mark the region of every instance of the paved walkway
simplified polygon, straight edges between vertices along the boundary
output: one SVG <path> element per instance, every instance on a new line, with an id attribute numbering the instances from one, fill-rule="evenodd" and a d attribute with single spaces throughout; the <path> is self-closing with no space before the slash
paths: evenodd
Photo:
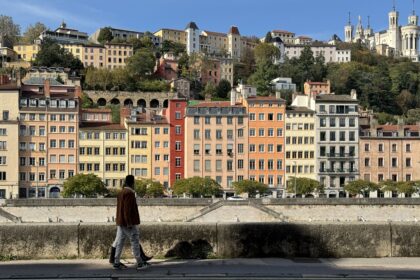
<path id="1" fill-rule="evenodd" d="M 420 279 L 420 258 L 391 258 L 369 259 L 268 259 L 237 259 L 215 260 L 154 260 L 151 267 L 139 272 L 135 270 L 133 260 L 128 260 L 129 269 L 121 271 L 114 271 L 106 260 L 56 260 L 22 261 L 0 262 L 0 279 L 109 279 L 113 280 L 134 279 L 162 279 L 166 280 L 175 279 L 258 279 L 262 280 L 281 279 L 343 279 Z"/>

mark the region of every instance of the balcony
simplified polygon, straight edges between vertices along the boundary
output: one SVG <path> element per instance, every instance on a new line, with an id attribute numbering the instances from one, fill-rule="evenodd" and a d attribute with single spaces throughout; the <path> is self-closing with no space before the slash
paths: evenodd
<path id="1" fill-rule="evenodd" d="M 354 173 L 358 173 L 358 170 L 354 168 L 350 169 L 349 168 L 345 169 L 341 169 L 337 168 L 338 169 L 319 169 L 319 173 L 328 174 L 339 174 L 337 173 L 343 174 Z"/>

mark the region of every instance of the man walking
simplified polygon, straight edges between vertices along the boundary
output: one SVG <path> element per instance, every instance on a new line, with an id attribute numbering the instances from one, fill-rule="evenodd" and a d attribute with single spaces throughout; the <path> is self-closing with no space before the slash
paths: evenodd
<path id="1" fill-rule="evenodd" d="M 133 254 L 137 262 L 137 269 L 142 269 L 151 265 L 142 259 L 139 244 L 139 231 L 138 226 L 140 223 L 140 219 L 134 189 L 135 180 L 133 175 L 127 175 L 125 181 L 125 185 L 122 191 L 118 194 L 117 201 L 117 210 L 116 219 L 117 229 L 115 258 L 113 267 L 118 270 L 128 268 L 120 262 L 120 257 L 127 237 L 130 241 Z"/>

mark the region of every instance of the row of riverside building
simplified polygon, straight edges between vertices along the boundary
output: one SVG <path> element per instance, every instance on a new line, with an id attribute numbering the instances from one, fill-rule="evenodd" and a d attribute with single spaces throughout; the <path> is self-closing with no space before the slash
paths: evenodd
<path id="1" fill-rule="evenodd" d="M 184 99 L 170 99 L 166 108 L 149 109 L 140 107 L 121 107 L 119 123 L 113 123 L 111 109 L 103 108 L 83 109 L 80 104 L 82 92 L 80 86 L 56 84 L 53 79 L 45 79 L 42 84 L 11 83 L 0 86 L 0 198 L 58 197 L 67 178 L 79 173 L 93 173 L 99 176 L 109 188 L 120 187 L 126 174 L 133 174 L 137 179 L 145 178 L 157 180 L 170 190 L 176 180 L 195 176 L 210 177 L 220 183 L 226 193 L 233 193 L 232 182 L 249 179 L 267 184 L 275 196 L 282 197 L 289 196 L 284 186 L 291 176 L 312 178 L 320 181 L 325 187 L 325 194 L 329 197 L 346 196 L 343 187 L 347 182 L 360 178 L 376 182 L 390 179 L 395 181 L 420 180 L 420 159 L 417 152 L 420 147 L 419 125 L 375 125 L 374 121 L 359 113 L 356 91 L 352 91 L 349 95 L 337 95 L 330 93 L 295 94 L 291 107 L 287 107 L 285 102 L 279 95 L 265 97 L 257 95 L 255 87 L 240 85 L 232 90 L 230 101 L 188 101 Z"/>

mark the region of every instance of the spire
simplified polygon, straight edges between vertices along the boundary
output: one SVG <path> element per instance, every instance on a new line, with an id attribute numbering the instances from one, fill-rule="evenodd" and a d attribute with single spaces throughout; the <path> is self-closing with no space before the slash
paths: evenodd
<path id="1" fill-rule="evenodd" d="M 393 11 L 395 12 L 396 11 L 396 7 L 395 0 L 393 0 Z"/>
<path id="2" fill-rule="evenodd" d="M 358 17 L 358 25 L 361 26 L 362 24 L 362 19 L 360 15 Z"/>
<path id="3" fill-rule="evenodd" d="M 348 20 L 348 25 L 351 25 L 351 14 L 352 13 L 348 12 L 349 15 Z"/>
<path id="4" fill-rule="evenodd" d="M 369 30 L 370 26 L 370 16 L 368 16 L 367 19 L 367 27 Z"/>
<path id="5" fill-rule="evenodd" d="M 413 7 L 412 14 L 414 17 L 415 13 L 415 0 L 411 1 L 413 2 Z"/>

